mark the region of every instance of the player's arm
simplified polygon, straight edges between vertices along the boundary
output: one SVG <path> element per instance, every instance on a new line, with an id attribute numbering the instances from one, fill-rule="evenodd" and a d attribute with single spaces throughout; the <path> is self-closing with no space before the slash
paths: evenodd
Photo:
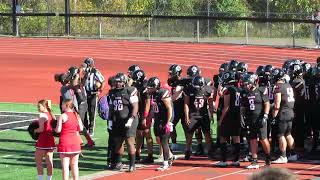
<path id="1" fill-rule="evenodd" d="M 174 89 L 172 97 L 172 101 L 176 101 L 180 96 L 181 98 L 181 96 L 183 92 L 183 87 L 182 86 L 178 86 Z"/>
<path id="2" fill-rule="evenodd" d="M 137 117 L 139 105 L 138 104 L 139 101 L 137 93 L 137 89 L 135 87 L 134 90 L 131 94 L 130 99 L 130 103 L 132 106 L 132 113 L 130 117 Z"/>
<path id="3" fill-rule="evenodd" d="M 268 117 L 269 116 L 270 108 L 270 104 L 268 92 L 268 88 L 265 88 L 265 89 L 260 92 L 262 92 L 261 94 L 262 98 L 261 96 L 263 103 L 263 108 L 264 116 Z"/>
<path id="4" fill-rule="evenodd" d="M 281 94 L 279 91 L 277 94 L 276 92 L 274 99 L 275 97 L 274 102 L 274 110 L 272 116 L 273 118 L 277 117 L 278 114 L 280 109 L 281 98 Z"/>
<path id="5" fill-rule="evenodd" d="M 224 106 L 222 110 L 221 118 L 220 119 L 219 124 L 221 124 L 224 119 L 226 115 L 229 110 L 230 104 L 230 94 L 225 94 L 223 98 L 224 98 Z"/>
<path id="6" fill-rule="evenodd" d="M 104 87 L 105 89 L 106 82 L 104 77 L 101 73 L 101 72 L 97 70 L 96 74 L 95 74 L 97 79 L 101 84 L 100 88 L 99 86 L 99 91 L 103 91 Z"/>
<path id="7" fill-rule="evenodd" d="M 164 97 L 162 100 L 167 110 L 167 114 L 168 120 L 167 118 L 167 123 L 169 123 L 172 118 L 173 114 L 172 111 L 173 113 L 172 102 L 170 95 L 169 97 Z"/>
<path id="8" fill-rule="evenodd" d="M 189 109 L 190 97 L 186 95 L 184 97 L 184 111 L 186 124 L 189 125 L 190 121 L 189 116 Z"/>
<path id="9" fill-rule="evenodd" d="M 208 98 L 208 102 L 209 108 L 210 117 L 213 121 L 213 114 L 215 111 L 215 102 L 213 96 L 214 95 L 212 92 Z"/>
<path id="10" fill-rule="evenodd" d="M 149 95 L 145 92 L 144 92 L 146 96 L 145 101 L 144 99 L 145 106 L 142 116 L 143 117 L 142 124 L 145 128 L 146 127 L 146 123 L 147 119 L 149 116 L 149 114 L 151 106 L 151 100 Z"/>

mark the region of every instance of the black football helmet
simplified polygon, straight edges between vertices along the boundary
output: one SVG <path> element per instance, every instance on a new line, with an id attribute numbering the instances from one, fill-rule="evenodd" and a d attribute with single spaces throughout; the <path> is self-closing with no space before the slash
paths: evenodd
<path id="1" fill-rule="evenodd" d="M 227 71 L 229 67 L 227 66 L 229 66 L 228 62 L 221 64 L 219 68 L 219 73 Z"/>
<path id="2" fill-rule="evenodd" d="M 292 64 L 289 69 L 289 75 L 292 77 L 301 76 L 303 73 L 303 67 L 299 64 Z"/>
<path id="3" fill-rule="evenodd" d="M 198 66 L 194 65 L 190 66 L 187 70 L 187 76 L 192 77 L 199 76 L 201 73 L 200 68 Z"/>
<path id="4" fill-rule="evenodd" d="M 139 82 L 143 82 L 143 79 L 144 81 L 146 77 L 144 71 L 142 70 L 137 70 L 132 73 L 132 77 L 131 77 L 134 81 Z"/>
<path id="5" fill-rule="evenodd" d="M 265 73 L 265 69 L 264 66 L 258 66 L 256 70 L 256 74 L 260 77 L 263 77 Z"/>
<path id="6" fill-rule="evenodd" d="M 160 79 L 156 77 L 152 77 L 148 80 L 147 84 L 147 88 L 149 88 L 160 89 L 161 85 Z"/>
<path id="7" fill-rule="evenodd" d="M 182 73 L 182 69 L 181 66 L 174 64 L 169 67 L 169 71 L 168 71 L 172 78 L 173 77 L 180 77 L 181 73 Z"/>
<path id="8" fill-rule="evenodd" d="M 249 84 L 253 85 L 257 85 L 258 81 L 258 76 L 255 74 L 249 73 L 245 73 L 247 74 L 244 74 L 242 81 L 243 84 L 245 85 Z"/>
<path id="9" fill-rule="evenodd" d="M 264 68 L 264 73 L 269 74 L 271 74 L 273 69 L 273 66 L 271 65 L 266 65 Z"/>
<path id="10" fill-rule="evenodd" d="M 236 81 L 236 73 L 233 71 L 228 71 L 224 73 L 223 72 L 222 78 L 224 86 L 225 85 L 232 84 L 230 83 L 235 83 Z"/>
<path id="11" fill-rule="evenodd" d="M 312 65 L 310 63 L 306 63 L 306 62 L 302 64 L 303 72 L 306 73 L 308 72 L 311 67 L 312 69 Z"/>
<path id="12" fill-rule="evenodd" d="M 206 82 L 205 84 L 205 79 L 203 77 L 199 76 L 195 76 L 192 80 L 192 85 L 194 88 L 199 89 L 205 86 Z"/>
<path id="13" fill-rule="evenodd" d="M 127 82 L 127 76 L 123 73 L 117 73 L 114 78 L 114 81 L 117 82 L 122 82 L 126 84 Z"/>
<path id="14" fill-rule="evenodd" d="M 237 60 L 231 60 L 229 64 L 229 71 L 236 71 L 237 69 L 237 67 L 239 63 Z"/>
<path id="15" fill-rule="evenodd" d="M 238 74 L 239 73 L 242 74 L 247 72 L 248 70 L 248 64 L 244 62 L 240 62 L 237 66 L 236 70 Z"/>
<path id="16" fill-rule="evenodd" d="M 283 70 L 279 68 L 275 68 L 274 70 L 273 68 L 272 74 L 273 80 L 276 82 L 280 80 L 283 80 L 285 75 L 284 71 Z"/>
<path id="17" fill-rule="evenodd" d="M 141 70 L 141 68 L 137 65 L 131 65 L 128 69 L 128 76 L 131 78 L 133 72 L 137 70 Z"/>

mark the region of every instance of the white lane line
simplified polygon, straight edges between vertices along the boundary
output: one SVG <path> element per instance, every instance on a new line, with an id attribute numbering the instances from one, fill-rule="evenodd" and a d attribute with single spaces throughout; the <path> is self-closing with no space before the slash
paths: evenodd
<path id="1" fill-rule="evenodd" d="M 211 178 L 205 179 L 208 180 L 217 179 L 223 177 L 231 175 L 240 173 L 246 171 L 247 171 L 247 169 L 243 169 L 243 170 L 236 171 L 231 173 L 229 173 L 222 175 Z"/>
<path id="2" fill-rule="evenodd" d="M 256 58 L 258 52 L 251 51 L 247 53 L 240 52 L 236 51 L 230 52 L 224 52 L 227 50 L 214 50 L 210 53 L 206 52 L 196 51 L 192 54 L 181 54 L 180 55 L 181 51 L 177 52 L 172 52 L 172 54 L 165 54 L 154 52 L 151 54 L 145 51 L 141 52 L 137 51 L 122 51 L 116 52 L 107 50 L 102 52 L 95 50 L 94 52 L 92 50 L 88 51 L 91 55 L 100 56 L 106 56 L 102 53 L 106 53 L 108 51 L 108 57 L 114 59 L 119 56 L 124 57 L 132 58 L 132 54 L 133 54 L 140 59 L 156 59 L 162 56 L 166 56 L 167 59 L 174 59 L 175 61 L 179 61 L 192 63 L 196 59 L 201 59 L 201 63 L 209 63 L 216 62 L 222 58 L 218 56 L 213 59 L 212 56 L 217 54 L 223 56 L 227 58 L 226 56 L 238 56 L 232 58 L 239 58 L 242 60 L 250 59 L 253 62 L 257 62 L 257 63 L 261 62 L 266 63 L 272 60 L 278 60 L 274 62 L 280 64 L 290 57 L 293 58 L 293 54 L 287 55 L 282 54 L 284 53 L 278 53 L 275 55 L 269 55 L 265 54 L 257 60 Z M 65 56 L 70 56 L 74 57 L 80 54 L 78 53 L 62 51 L 60 53 L 54 54 L 49 53 L 40 55 L 55 56 L 58 54 Z M 11 52 L 17 54 L 27 54 L 31 53 L 34 55 L 39 53 L 39 50 L 29 50 L 22 53 L 18 52 L 15 50 L 6 50 L 5 53 Z M 243 57 L 245 55 L 246 59 L 242 59 L 239 57 Z M 307 58 L 306 54 L 302 59 Z M 80 52 L 84 54 L 84 50 Z M 310 55 L 309 59 L 312 56 Z M 171 52 L 166 52 L 169 53 Z"/>
<path id="3" fill-rule="evenodd" d="M 16 129 L 23 129 L 29 127 L 27 126 L 24 126 L 20 127 L 16 127 L 3 130 L 0 130 L 0 132 L 3 132 Z"/>
<path id="4" fill-rule="evenodd" d="M 38 120 L 36 119 L 28 119 L 26 120 L 16 121 L 5 123 L 0 124 L 0 126 L 8 125 L 11 124 L 15 124 L 23 122 L 27 122 L 35 120 Z"/>
<path id="5" fill-rule="evenodd" d="M 320 165 L 316 165 L 316 166 L 309 167 L 309 168 L 297 171 L 293 172 L 296 174 L 300 173 L 300 172 L 312 169 L 314 169 L 318 167 L 320 167 Z"/>
<path id="6" fill-rule="evenodd" d="M 194 167 L 192 168 L 191 168 L 175 172 L 171 173 L 158 176 L 156 176 L 149 178 L 144 179 L 144 180 L 148 180 L 160 178 L 167 176 L 168 176 L 181 173 L 189 171 L 196 169 L 202 168 L 200 167 Z M 219 162 L 215 162 L 213 163 L 209 163 L 212 165 L 216 164 Z"/>
<path id="7" fill-rule="evenodd" d="M 171 173 L 158 176 L 156 176 L 149 178 L 143 180 L 148 180 L 155 179 L 163 177 L 172 175 L 180 173 L 189 171 L 200 168 L 201 167 L 194 167 L 192 168 L 191 168 L 179 171 Z"/>

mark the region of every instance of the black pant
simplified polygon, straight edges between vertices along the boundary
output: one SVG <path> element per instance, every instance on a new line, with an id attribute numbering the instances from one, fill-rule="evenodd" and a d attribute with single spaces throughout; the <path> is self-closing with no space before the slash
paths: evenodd
<path id="1" fill-rule="evenodd" d="M 88 95 L 87 96 L 88 110 L 85 116 L 84 125 L 89 131 L 89 132 L 93 132 L 94 131 L 95 123 L 95 119 L 97 106 L 98 96 L 97 94 L 91 94 L 87 92 Z"/>
<path id="2" fill-rule="evenodd" d="M 107 162 L 113 164 L 115 164 L 115 156 L 114 158 L 115 150 L 115 145 L 114 138 L 112 132 L 112 130 L 108 130 L 109 136 L 108 141 L 107 156 Z"/>
<path id="3" fill-rule="evenodd" d="M 294 139 L 295 143 L 295 146 L 298 148 L 304 148 L 305 132 L 306 124 L 304 122 L 304 109 L 300 108 L 296 110 L 295 115 L 295 117 L 292 124 L 292 135 Z"/>

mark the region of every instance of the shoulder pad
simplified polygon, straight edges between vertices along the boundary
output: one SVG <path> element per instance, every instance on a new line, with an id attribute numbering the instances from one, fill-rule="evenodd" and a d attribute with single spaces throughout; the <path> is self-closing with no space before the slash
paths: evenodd
<path id="1" fill-rule="evenodd" d="M 158 92 L 161 98 L 166 98 L 170 97 L 170 93 L 169 90 L 161 88 L 161 90 L 160 88 Z"/>
<path id="2" fill-rule="evenodd" d="M 129 95 L 132 96 L 137 93 L 137 89 L 135 87 L 131 86 L 132 87 L 125 87 L 127 90 Z"/>

